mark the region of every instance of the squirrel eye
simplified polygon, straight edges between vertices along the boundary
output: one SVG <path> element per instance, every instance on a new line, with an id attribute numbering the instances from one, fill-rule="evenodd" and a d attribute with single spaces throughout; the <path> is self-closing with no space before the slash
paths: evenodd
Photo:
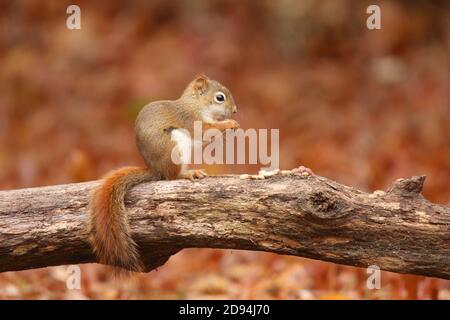
<path id="1" fill-rule="evenodd" d="M 226 98 L 224 93 L 222 92 L 217 92 L 216 94 L 215 92 L 214 101 L 217 103 L 222 103 L 224 102 Z"/>

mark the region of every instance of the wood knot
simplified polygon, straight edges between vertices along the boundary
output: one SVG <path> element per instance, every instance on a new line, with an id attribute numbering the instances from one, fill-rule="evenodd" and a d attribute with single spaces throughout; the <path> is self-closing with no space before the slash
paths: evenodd
<path id="1" fill-rule="evenodd" d="M 308 210 L 309 215 L 315 218 L 324 219 L 338 219 L 344 217 L 348 214 L 348 204 L 335 196 L 321 191 L 317 191 L 312 193 L 309 197 L 310 210 Z"/>
<path id="2" fill-rule="evenodd" d="M 408 179 L 400 179 L 396 180 L 388 190 L 388 194 L 401 196 L 404 197 L 413 197 L 418 195 L 421 193 L 426 176 L 422 175 L 423 176 L 414 176 Z"/>

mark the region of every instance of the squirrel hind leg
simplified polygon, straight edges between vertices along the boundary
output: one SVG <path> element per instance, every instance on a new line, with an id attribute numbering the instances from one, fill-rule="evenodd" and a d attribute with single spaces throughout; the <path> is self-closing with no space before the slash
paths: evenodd
<path id="1" fill-rule="evenodd" d="M 207 177 L 207 173 L 203 170 L 201 169 L 189 170 L 185 169 L 187 170 L 182 170 L 179 174 L 178 178 L 183 179 L 195 180 L 196 179 L 202 179 L 206 177 Z"/>

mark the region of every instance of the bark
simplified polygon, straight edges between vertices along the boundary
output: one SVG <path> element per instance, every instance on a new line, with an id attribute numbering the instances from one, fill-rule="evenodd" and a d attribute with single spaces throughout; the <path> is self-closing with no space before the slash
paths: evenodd
<path id="1" fill-rule="evenodd" d="M 256 250 L 303 257 L 362 267 L 378 265 L 382 270 L 450 279 L 450 207 L 431 203 L 420 194 L 425 176 L 398 180 L 385 192 L 366 193 L 316 175 L 308 176 L 291 174 L 274 176 L 263 180 L 242 180 L 235 176 L 211 177 L 193 182 L 185 180 L 161 181 L 142 184 L 130 191 L 126 199 L 132 233 L 139 246 L 148 270 L 161 266 L 173 254 L 184 248 L 199 247 Z M 86 229 L 88 192 L 100 182 L 83 183 L 0 192 L 0 272 L 59 265 L 95 262 L 90 246 Z"/>

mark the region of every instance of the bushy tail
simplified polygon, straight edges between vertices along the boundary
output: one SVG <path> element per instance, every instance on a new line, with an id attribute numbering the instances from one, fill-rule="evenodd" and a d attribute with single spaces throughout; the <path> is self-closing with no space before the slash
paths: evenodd
<path id="1" fill-rule="evenodd" d="M 95 253 L 99 262 L 131 271 L 143 271 L 143 266 L 140 257 L 137 245 L 131 236 L 128 219 L 125 208 L 124 199 L 127 191 L 137 184 L 154 179 L 151 173 L 148 169 L 137 167 L 126 167 L 110 172 L 105 176 L 102 184 L 92 193 L 89 206 L 89 221 L 88 225 L 91 243 Z"/>

